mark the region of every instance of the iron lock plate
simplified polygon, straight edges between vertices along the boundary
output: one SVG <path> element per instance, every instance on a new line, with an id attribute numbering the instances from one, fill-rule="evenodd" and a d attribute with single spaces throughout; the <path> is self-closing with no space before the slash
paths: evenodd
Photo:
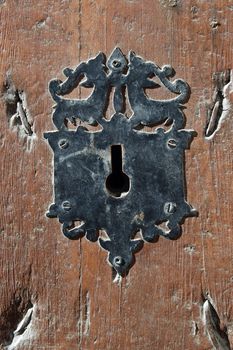
<path id="1" fill-rule="evenodd" d="M 97 241 L 108 253 L 108 261 L 120 275 L 124 275 L 133 264 L 135 252 L 141 249 L 144 242 L 151 242 L 162 236 L 168 239 L 177 239 L 181 234 L 181 224 L 186 217 L 195 215 L 196 211 L 186 202 L 184 162 L 185 158 L 185 149 L 188 149 L 194 135 L 193 131 L 184 129 L 185 119 L 182 109 L 189 96 L 189 86 L 182 80 L 169 80 L 175 71 L 169 66 L 160 67 L 153 63 L 145 61 L 134 53 L 130 51 L 128 61 L 119 48 L 116 48 L 106 62 L 105 54 L 100 53 L 94 58 L 79 64 L 75 70 L 67 68 L 63 71 L 67 78 L 64 82 L 57 80 L 52 80 L 49 85 L 50 92 L 56 104 L 52 120 L 59 131 L 44 133 L 54 153 L 54 188 L 55 202 L 50 206 L 47 217 L 59 217 L 64 235 L 71 239 L 78 239 L 84 236 L 90 241 Z M 158 88 L 162 85 L 178 96 L 168 100 L 155 100 L 148 97 L 145 90 L 151 88 Z M 80 85 L 92 89 L 92 93 L 88 99 L 66 99 L 61 97 L 70 93 Z M 105 118 L 111 91 L 113 95 L 113 106 L 115 111 L 109 120 Z M 129 117 L 126 112 L 126 96 L 132 112 Z M 104 230 L 108 236 L 104 239 L 100 236 L 100 230 Z M 75 124 L 76 128 L 72 130 L 68 128 L 68 122 Z M 134 237 L 139 230 L 141 235 L 140 240 Z"/>

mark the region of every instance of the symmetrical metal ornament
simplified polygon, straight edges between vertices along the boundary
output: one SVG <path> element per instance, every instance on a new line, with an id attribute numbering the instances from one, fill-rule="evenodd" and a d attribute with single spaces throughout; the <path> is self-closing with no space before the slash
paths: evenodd
<path id="1" fill-rule="evenodd" d="M 162 236 L 168 239 L 177 239 L 181 234 L 181 224 L 186 217 L 195 215 L 195 210 L 186 202 L 184 160 L 184 155 L 194 135 L 194 131 L 184 130 L 185 118 L 182 109 L 189 96 L 189 86 L 182 80 L 169 80 L 175 71 L 169 66 L 160 67 L 153 63 L 145 61 L 134 53 L 130 51 L 128 60 L 117 47 L 106 62 L 104 54 L 100 53 L 94 58 L 79 64 L 75 70 L 67 68 L 63 71 L 67 79 L 63 82 L 59 80 L 52 80 L 49 85 L 49 90 L 56 103 L 53 115 L 53 121 L 58 131 L 45 133 L 45 135 L 54 153 L 54 188 L 55 200 L 47 212 L 47 217 L 58 217 L 62 225 L 64 235 L 72 240 L 84 236 L 91 241 L 99 241 L 100 246 L 109 252 L 108 261 L 121 276 L 128 272 L 134 261 L 134 253 L 142 247 L 144 241 L 151 242 Z M 155 100 L 148 97 L 145 90 L 151 88 L 159 88 L 161 84 L 171 92 L 177 94 L 175 98 L 167 100 Z M 88 99 L 66 99 L 61 96 L 71 93 L 78 86 L 94 89 Z M 112 91 L 114 112 L 110 119 L 105 118 Z M 128 117 L 126 111 L 126 95 L 132 114 Z M 68 121 L 76 125 L 77 129 L 68 129 Z M 101 236 L 102 230 L 106 232 L 106 239 Z M 139 231 L 142 239 L 134 238 Z"/>

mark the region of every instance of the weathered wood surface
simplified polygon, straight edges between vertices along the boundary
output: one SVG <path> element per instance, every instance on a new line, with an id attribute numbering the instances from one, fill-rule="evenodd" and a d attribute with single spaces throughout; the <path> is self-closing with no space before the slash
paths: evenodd
<path id="1" fill-rule="evenodd" d="M 227 338 L 233 345 L 233 249 L 232 218 L 233 202 L 232 119 L 233 87 L 229 81 L 229 70 L 233 68 L 232 42 L 233 4 L 227 0 L 202 1 L 148 0 L 91 1 L 61 0 L 56 1 L 42 0 L 1 0 L 0 5 L 0 46 L 1 126 L 0 137 L 1 159 L 0 272 L 0 343 L 10 349 L 54 349 L 58 350 L 77 349 L 124 349 L 145 350 L 158 349 L 185 350 L 230 349 Z M 60 233 L 60 225 L 57 221 L 46 218 L 45 213 L 53 198 L 52 179 L 52 154 L 43 137 L 43 132 L 53 129 L 51 115 L 53 102 L 49 95 L 47 87 L 49 80 L 56 77 L 62 78 L 63 67 L 74 67 L 81 61 L 93 56 L 99 51 L 109 54 L 116 45 L 126 53 L 131 50 L 160 65 L 170 63 L 176 70 L 177 76 L 186 80 L 191 86 L 192 94 L 186 110 L 187 127 L 197 130 L 198 134 L 186 155 L 187 191 L 188 200 L 199 212 L 199 217 L 185 220 L 182 238 L 172 243 L 161 238 L 157 244 L 145 244 L 144 249 L 136 255 L 136 263 L 121 284 L 113 283 L 111 269 L 106 263 L 106 253 L 98 245 L 85 241 L 69 241 Z M 13 334 L 28 309 L 34 307 L 27 330 Z M 19 125 L 21 119 L 12 117 L 16 110 L 16 100 L 27 112 L 28 124 Z M 225 120 L 219 124 L 215 119 L 224 116 Z M 221 323 L 213 315 L 213 305 Z M 208 131 L 208 116 L 212 115 Z M 214 94 L 216 85 L 220 93 Z"/>

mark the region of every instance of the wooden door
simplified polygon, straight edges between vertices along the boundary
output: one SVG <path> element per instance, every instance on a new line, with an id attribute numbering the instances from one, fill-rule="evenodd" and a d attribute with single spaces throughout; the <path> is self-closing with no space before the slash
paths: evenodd
<path id="1" fill-rule="evenodd" d="M 0 0 L 0 52 L 1 124 L 0 139 L 1 161 L 0 272 L 0 341 L 2 349 L 65 350 L 71 349 L 148 350 L 155 349 L 186 350 L 229 349 L 233 341 L 233 258 L 232 214 L 233 207 L 232 116 L 233 91 L 232 72 L 233 66 L 232 43 L 233 3 L 227 0 L 204 1 L 200 0 L 120 0 L 116 1 L 68 0 Z M 54 129 L 51 118 L 53 102 L 48 91 L 48 82 L 54 78 L 64 79 L 62 72 L 63 67 L 73 67 L 103 51 L 108 56 L 117 45 L 126 55 L 131 49 L 139 55 L 160 65 L 170 64 L 176 69 L 176 77 L 185 79 L 191 87 L 191 97 L 186 108 L 187 128 L 196 130 L 198 134 L 186 155 L 187 200 L 199 211 L 199 216 L 185 220 L 182 237 L 173 242 L 160 238 L 156 244 L 146 244 L 136 256 L 136 263 L 127 276 L 118 283 L 113 283 L 112 270 L 106 262 L 106 251 L 86 240 L 70 241 L 62 235 L 59 222 L 44 215 L 53 199 L 52 178 L 53 174 L 52 153 L 43 137 L 43 132 Z M 85 96 L 83 90 L 79 90 L 79 96 Z"/>

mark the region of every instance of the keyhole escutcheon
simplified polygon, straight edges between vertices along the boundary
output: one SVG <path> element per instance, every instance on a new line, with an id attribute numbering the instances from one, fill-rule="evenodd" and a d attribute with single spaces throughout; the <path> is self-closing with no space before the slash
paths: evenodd
<path id="1" fill-rule="evenodd" d="M 122 145 L 112 145 L 111 148 L 111 161 L 112 173 L 107 177 L 106 182 L 106 187 L 108 191 L 111 195 L 115 197 L 119 197 L 123 194 L 129 192 L 130 186 L 130 180 L 128 176 L 123 172 L 122 149 Z"/>

